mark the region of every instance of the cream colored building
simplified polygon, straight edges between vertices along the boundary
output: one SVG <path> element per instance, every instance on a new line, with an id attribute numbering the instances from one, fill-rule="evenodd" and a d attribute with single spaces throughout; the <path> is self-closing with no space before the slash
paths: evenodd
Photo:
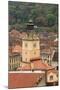
<path id="1" fill-rule="evenodd" d="M 22 61 L 26 62 L 30 62 L 30 60 L 36 58 L 40 58 L 40 44 L 39 39 L 34 33 L 33 38 L 29 33 L 29 37 L 28 35 L 22 39 Z"/>
<path id="2" fill-rule="evenodd" d="M 20 67 L 21 58 L 20 54 L 11 54 L 13 55 L 9 55 L 9 59 L 8 63 L 9 69 L 8 67 L 9 71 L 14 71 L 19 67 Z"/>

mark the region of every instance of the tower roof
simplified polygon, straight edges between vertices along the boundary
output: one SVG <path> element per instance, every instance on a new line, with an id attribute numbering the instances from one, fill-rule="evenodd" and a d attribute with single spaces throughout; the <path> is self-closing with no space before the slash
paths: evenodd
<path id="1" fill-rule="evenodd" d="M 29 31 L 34 29 L 34 25 L 32 20 L 30 19 L 27 24 L 27 28 L 25 28 Z"/>

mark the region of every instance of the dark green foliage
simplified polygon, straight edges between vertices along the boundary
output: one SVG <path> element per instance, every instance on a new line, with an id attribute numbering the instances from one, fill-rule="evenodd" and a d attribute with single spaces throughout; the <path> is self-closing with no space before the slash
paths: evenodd
<path id="1" fill-rule="evenodd" d="M 55 16 L 52 14 L 48 14 L 47 17 L 48 22 L 48 26 L 53 26 L 55 24 L 56 20 L 56 16 Z"/>
<path id="2" fill-rule="evenodd" d="M 51 30 L 57 32 L 58 22 L 58 5 L 56 4 L 48 4 L 34 3 L 19 2 L 9 1 L 8 3 L 9 7 L 8 5 L 9 13 L 9 21 L 10 29 L 13 25 L 14 26 L 19 30 L 23 30 L 21 29 L 25 30 L 22 28 L 25 28 L 24 22 L 25 23 L 29 21 L 29 19 L 32 19 L 35 24 L 39 27 L 47 27 L 52 28 L 53 26 L 53 30 Z"/>

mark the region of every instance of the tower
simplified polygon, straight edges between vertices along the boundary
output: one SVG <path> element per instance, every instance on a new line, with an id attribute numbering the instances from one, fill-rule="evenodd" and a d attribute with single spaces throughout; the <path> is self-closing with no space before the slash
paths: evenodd
<path id="1" fill-rule="evenodd" d="M 35 59 L 40 58 L 40 41 L 38 36 L 34 31 L 34 25 L 31 20 L 30 20 L 28 24 L 27 25 L 27 29 L 26 27 L 27 31 L 27 34 L 23 37 L 22 42 L 22 61 L 25 62 L 30 62 L 31 59 Z"/>

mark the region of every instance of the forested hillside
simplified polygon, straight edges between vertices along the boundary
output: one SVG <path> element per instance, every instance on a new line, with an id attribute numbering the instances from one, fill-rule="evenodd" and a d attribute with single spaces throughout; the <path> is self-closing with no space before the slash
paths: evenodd
<path id="1" fill-rule="evenodd" d="M 8 12 L 9 16 L 9 30 L 13 27 L 17 28 L 17 30 L 24 30 L 25 26 L 25 22 L 26 23 L 30 20 L 28 19 L 32 19 L 34 23 L 34 24 L 38 26 L 38 30 L 36 31 L 42 31 L 47 30 L 49 32 L 50 31 L 57 32 L 58 28 L 57 29 L 58 25 L 58 5 L 56 4 L 48 4 L 34 3 L 19 2 L 16 2 L 12 1 L 14 2 L 10 1 L 8 2 L 8 6 L 9 14 Z"/>

